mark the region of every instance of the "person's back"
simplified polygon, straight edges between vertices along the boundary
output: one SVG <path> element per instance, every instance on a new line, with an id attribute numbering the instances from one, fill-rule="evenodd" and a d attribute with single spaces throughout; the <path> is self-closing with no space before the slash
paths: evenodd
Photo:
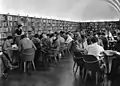
<path id="1" fill-rule="evenodd" d="M 21 43 L 24 49 L 32 48 L 32 41 L 26 38 L 25 38 L 21 40 Z"/>
<path id="2" fill-rule="evenodd" d="M 65 39 L 63 37 L 59 36 L 57 40 L 58 42 L 61 46 L 64 45 L 65 41 Z"/>
<path id="3" fill-rule="evenodd" d="M 25 49 L 34 48 L 36 51 L 36 47 L 32 41 L 33 40 L 31 40 L 24 35 L 23 34 L 23 38 L 21 35 L 22 39 L 20 41 L 19 50 L 23 52 Z"/>
<path id="4" fill-rule="evenodd" d="M 89 55 L 92 55 L 96 56 L 97 59 L 99 59 L 100 53 L 101 53 L 105 50 L 104 49 L 102 46 L 98 45 L 97 41 L 98 43 L 98 38 L 97 37 L 93 37 L 91 40 L 92 44 L 88 45 L 86 49 L 87 50 Z"/>
<path id="5" fill-rule="evenodd" d="M 100 56 L 101 51 L 103 51 L 103 50 L 102 46 L 101 46 L 96 43 L 90 45 L 89 44 L 87 48 L 88 54 L 96 56 Z"/>

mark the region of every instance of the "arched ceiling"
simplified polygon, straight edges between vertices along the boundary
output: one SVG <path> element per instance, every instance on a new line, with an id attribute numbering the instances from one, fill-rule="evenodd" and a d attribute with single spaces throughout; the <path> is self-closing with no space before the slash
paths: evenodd
<path id="1" fill-rule="evenodd" d="M 0 12 L 3 13 L 18 14 L 23 15 L 27 15 L 41 17 L 55 18 L 59 19 L 70 20 L 80 21 L 93 20 L 115 20 L 120 19 L 120 3 L 119 5 L 120 0 L 0 0 Z"/>
<path id="2" fill-rule="evenodd" d="M 120 0 L 102 0 L 108 3 L 114 7 L 119 13 L 120 15 Z"/>
<path id="3" fill-rule="evenodd" d="M 119 18 L 120 14 L 120 10 L 118 10 L 118 8 L 114 6 L 110 1 L 110 3 L 105 1 L 100 0 L 98 1 L 99 0 L 94 0 L 94 2 L 91 2 L 85 7 L 83 12 L 82 13 L 82 20 L 104 20 L 115 19 Z"/>

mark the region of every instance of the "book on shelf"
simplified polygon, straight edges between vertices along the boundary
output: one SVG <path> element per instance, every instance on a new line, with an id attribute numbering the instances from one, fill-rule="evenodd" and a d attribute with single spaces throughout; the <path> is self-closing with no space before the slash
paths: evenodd
<path id="1" fill-rule="evenodd" d="M 0 46 L 0 51 L 2 51 L 2 46 Z"/>
<path id="2" fill-rule="evenodd" d="M 8 14 L 7 19 L 8 21 L 12 21 L 12 16 L 9 16 Z"/>

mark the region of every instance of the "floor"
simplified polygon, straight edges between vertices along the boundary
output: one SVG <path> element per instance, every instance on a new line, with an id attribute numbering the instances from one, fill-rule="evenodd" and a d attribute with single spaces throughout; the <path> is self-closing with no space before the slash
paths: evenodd
<path id="1" fill-rule="evenodd" d="M 111 81 L 104 80 L 106 81 L 104 82 L 102 82 L 97 85 L 95 85 L 95 79 L 90 79 L 92 78 L 88 77 L 86 82 L 84 84 L 81 78 L 79 77 L 79 73 L 76 74 L 76 78 L 74 75 L 72 70 L 73 60 L 72 62 L 72 58 L 70 55 L 65 58 L 60 60 L 62 61 L 57 65 L 58 64 L 51 65 L 51 67 L 47 70 L 41 70 L 33 71 L 31 75 L 26 74 L 22 73 L 21 72 L 16 70 L 9 75 L 7 79 L 1 79 L 0 82 L 0 86 L 119 86 L 120 84 L 119 79 L 116 79 L 114 83 Z"/>

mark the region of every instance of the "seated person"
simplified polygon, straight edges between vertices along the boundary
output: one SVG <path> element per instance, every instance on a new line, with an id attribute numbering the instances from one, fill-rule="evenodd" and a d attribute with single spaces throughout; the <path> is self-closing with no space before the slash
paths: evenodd
<path id="1" fill-rule="evenodd" d="M 104 52 L 104 48 L 98 44 L 98 38 L 96 37 L 92 37 L 91 39 L 91 43 L 93 44 L 88 45 L 86 49 L 89 55 L 93 55 L 96 56 L 96 57 L 99 61 L 100 57 L 98 56 L 101 56 L 101 53 Z"/>
<path id="2" fill-rule="evenodd" d="M 58 41 L 57 42 L 58 38 L 54 38 L 56 39 L 53 39 L 53 41 L 51 45 L 52 50 L 53 49 L 55 49 L 59 50 L 60 46 L 59 42 Z"/>
<path id="3" fill-rule="evenodd" d="M 48 46 L 48 44 L 50 41 L 49 37 L 45 34 L 42 34 L 42 40 L 41 38 L 42 43 L 42 47 L 47 48 Z"/>
<path id="4" fill-rule="evenodd" d="M 48 53 L 54 55 L 54 57 L 56 57 L 57 60 L 59 61 L 59 56 L 58 55 L 59 54 L 60 45 L 59 42 L 57 41 L 57 38 L 53 39 L 52 45 L 51 43 L 50 49 Z M 57 56 L 57 57 L 56 56 Z"/>
<path id="5" fill-rule="evenodd" d="M 39 35 L 37 34 L 35 34 L 33 38 L 32 39 L 32 40 L 35 45 L 37 49 L 35 52 L 35 56 L 34 61 L 36 65 L 38 64 L 41 59 L 41 52 L 40 54 L 41 50 L 41 44 L 42 44 L 39 38 Z"/>
<path id="6" fill-rule="evenodd" d="M 82 46 L 82 42 L 80 42 L 80 41 L 76 39 L 73 41 L 72 52 L 77 54 L 78 57 L 82 55 L 80 54 L 84 54 L 86 51 Z"/>
<path id="7" fill-rule="evenodd" d="M 21 53 L 22 54 L 23 53 L 25 49 L 34 48 L 36 51 L 37 49 L 33 42 L 31 41 L 33 40 L 28 39 L 26 35 L 25 34 L 21 36 L 20 44 L 19 45 L 19 50 Z"/>
<path id="8" fill-rule="evenodd" d="M 81 43 L 79 39 L 74 39 L 73 43 L 72 44 L 72 49 L 71 47 L 72 52 L 75 57 L 73 58 L 74 60 L 74 62 L 78 63 L 79 66 L 80 64 L 80 74 L 81 72 L 84 67 L 84 63 L 80 61 L 82 60 L 78 58 L 82 58 L 82 55 L 86 54 L 86 50 L 83 48 L 82 41 Z"/>
<path id="9" fill-rule="evenodd" d="M 39 35 L 37 34 L 35 34 L 33 38 L 32 39 L 32 40 L 38 50 L 41 46 L 40 47 L 41 44 L 41 40 L 40 42 Z"/>
<path id="10" fill-rule="evenodd" d="M 2 51 L 3 51 L 2 60 L 4 64 L 5 70 L 5 72 L 8 72 L 9 68 L 10 69 L 16 68 L 17 67 L 12 65 L 11 57 L 9 56 L 13 56 L 10 54 L 13 54 L 9 51 L 11 51 L 12 45 L 11 45 L 13 41 L 13 37 L 12 36 L 8 36 L 4 43 L 3 42 Z"/>
<path id="11" fill-rule="evenodd" d="M 115 52 L 116 56 L 115 55 L 116 58 L 112 60 L 112 64 L 111 71 L 108 75 L 109 77 L 109 79 L 114 79 L 117 74 L 118 71 L 117 71 L 120 65 L 120 55 L 117 55 Z M 118 40 L 115 46 L 115 50 L 118 52 L 120 52 L 120 33 L 118 33 Z"/>
<path id="12" fill-rule="evenodd" d="M 65 40 L 60 34 L 61 33 L 57 33 L 56 38 L 57 36 L 57 40 L 60 45 L 60 46 L 64 46 Z"/>
<path id="13" fill-rule="evenodd" d="M 12 57 L 11 53 L 12 55 L 11 48 L 12 50 L 13 37 L 12 36 L 8 36 L 4 43 L 3 44 L 2 50 L 3 52 L 10 61 L 11 61 L 11 55 Z"/>
<path id="14" fill-rule="evenodd" d="M 67 44 L 68 44 L 73 41 L 72 37 L 70 36 L 68 32 L 66 34 L 67 38 L 65 42 Z"/>
<path id="15" fill-rule="evenodd" d="M 102 69 L 100 70 L 100 74 L 103 74 L 104 71 L 103 71 L 105 67 L 105 63 L 104 63 L 104 60 L 100 58 L 102 52 L 104 52 L 104 48 L 98 44 L 98 38 L 97 37 L 93 37 L 91 38 L 91 42 L 92 44 L 88 45 L 86 49 L 88 53 L 88 55 L 92 55 L 95 56 L 97 60 L 100 60 L 99 63 L 100 64 L 100 68 Z M 103 78 L 101 77 L 102 75 L 100 76 L 101 80 L 103 80 Z M 101 59 L 101 60 L 100 59 Z"/>

